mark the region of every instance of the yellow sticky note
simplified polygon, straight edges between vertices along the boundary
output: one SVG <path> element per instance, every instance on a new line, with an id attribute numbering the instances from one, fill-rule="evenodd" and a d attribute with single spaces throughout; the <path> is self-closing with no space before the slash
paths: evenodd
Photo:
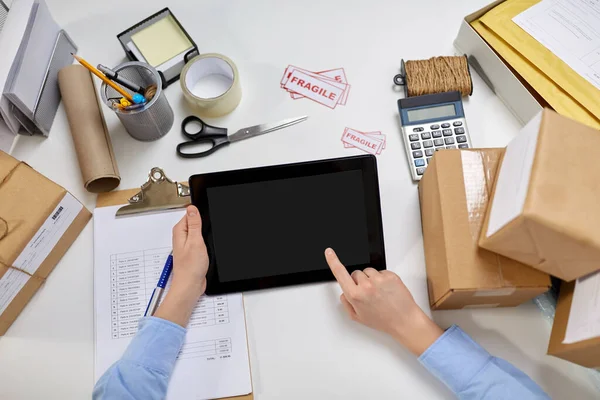
<path id="1" fill-rule="evenodd" d="M 193 47 L 190 41 L 171 15 L 169 15 L 150 26 L 131 36 L 132 40 L 149 64 L 156 67 L 183 52 Z"/>

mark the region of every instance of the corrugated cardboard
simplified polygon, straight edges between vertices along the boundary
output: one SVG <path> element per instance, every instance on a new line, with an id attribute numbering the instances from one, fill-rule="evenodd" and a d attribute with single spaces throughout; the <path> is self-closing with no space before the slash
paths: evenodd
<path id="1" fill-rule="evenodd" d="M 445 150 L 436 153 L 419 184 L 419 190 L 429 296 L 432 309 L 453 309 L 469 307 L 483 307 L 516 306 L 548 290 L 550 283 L 549 276 L 515 261 L 479 248 L 477 244 L 490 191 L 502 149 L 486 149 L 482 150 Z"/>
<path id="2" fill-rule="evenodd" d="M 575 282 L 562 283 L 556 309 L 555 317 L 548 348 L 548 354 L 558 357 L 589 368 L 600 368 L 600 337 L 595 338 L 571 344 L 563 344 L 570 312 L 574 292 Z"/>
<path id="3" fill-rule="evenodd" d="M 521 262 L 567 281 L 571 281 L 600 269 L 600 208 L 598 204 L 600 197 L 600 169 L 597 164 L 600 151 L 600 131 L 594 129 L 545 109 L 538 118 L 534 118 L 509 145 L 501 163 L 479 241 L 481 247 Z M 515 203 L 514 208 L 521 211 L 498 230 L 488 234 L 490 215 L 503 209 L 511 202 L 502 199 L 516 198 L 513 193 L 524 193 L 523 204 Z M 528 133 L 538 133 L 537 141 L 532 141 L 534 147 L 531 172 L 528 181 L 526 177 L 528 169 L 524 167 L 525 158 L 507 159 L 510 150 L 522 147 L 521 139 Z M 521 171 L 518 179 L 502 179 L 503 172 L 508 178 L 510 169 Z M 498 184 L 502 180 L 507 183 L 504 189 L 498 190 Z"/>
<path id="4" fill-rule="evenodd" d="M 65 189 L 43 176 L 27 165 L 0 151 L 0 293 L 0 300 L 7 297 L 8 273 L 20 274 L 28 280 L 0 315 L 0 335 L 4 334 L 48 276 L 87 223 L 91 217 L 91 213 L 83 206 L 66 229 L 60 238 L 41 262 L 35 271 L 28 273 L 14 266 L 16 260 L 34 239 L 38 250 L 44 245 L 40 229 L 46 220 L 55 216 L 57 206 L 62 203 L 66 195 L 71 196 Z"/>

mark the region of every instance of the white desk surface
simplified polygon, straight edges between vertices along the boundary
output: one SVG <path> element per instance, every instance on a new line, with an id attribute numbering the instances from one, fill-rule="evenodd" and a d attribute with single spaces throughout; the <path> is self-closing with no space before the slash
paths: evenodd
<path id="1" fill-rule="evenodd" d="M 302 1 L 290 2 L 275 0 L 132 1 L 47 0 L 53 15 L 79 45 L 79 53 L 93 64 L 117 65 L 125 56 L 115 35 L 168 5 L 203 52 L 219 52 L 232 58 L 239 68 L 243 90 L 243 101 L 231 115 L 210 122 L 233 129 L 305 114 L 311 119 L 294 127 L 235 144 L 204 159 L 189 160 L 176 157 L 175 147 L 182 139 L 179 122 L 192 111 L 183 100 L 178 82 L 166 91 L 176 117 L 171 133 L 156 142 L 142 143 L 130 138 L 115 116 L 104 108 L 122 178 L 120 189 L 139 187 L 152 167 L 161 166 L 172 179 L 183 180 L 196 173 L 361 154 L 359 150 L 345 149 L 340 140 L 344 126 L 366 131 L 380 130 L 387 135 L 387 147 L 378 159 L 388 269 L 398 272 L 423 308 L 428 310 L 423 247 L 416 185 L 411 181 L 400 135 L 396 103 L 400 95 L 392 89 L 392 78 L 399 70 L 400 58 L 416 59 L 455 54 L 452 45 L 462 17 L 482 7 L 491 0 Z M 415 358 L 386 337 L 349 321 L 337 299 L 340 291 L 334 282 L 249 293 L 245 300 L 255 399 L 338 399 L 453 398 L 450 392 L 421 366 Z M 4 337 L 0 338 L 0 399 L 89 399 L 93 385 L 93 225 L 91 221 Z M 490 351 L 512 362 L 539 383 L 554 399 L 596 399 L 600 396 L 585 369 L 545 354 L 551 326 L 531 302 L 514 309 L 488 309 L 435 312 L 433 316 L 442 327 L 458 324 Z M 12 153 L 78 196 L 90 210 L 94 208 L 96 197 L 84 190 L 64 110 L 61 105 L 48 139 L 21 137 Z M 347 105 L 332 110 L 308 100 L 292 100 L 278 83 L 288 63 L 314 71 L 344 66 L 352 87 Z M 518 133 L 519 123 L 478 77 L 474 75 L 474 95 L 464 103 L 474 147 L 503 146 Z"/>

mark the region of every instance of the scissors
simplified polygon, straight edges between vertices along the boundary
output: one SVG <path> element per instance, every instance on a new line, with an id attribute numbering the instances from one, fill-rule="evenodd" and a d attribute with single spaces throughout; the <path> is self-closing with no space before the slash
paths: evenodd
<path id="1" fill-rule="evenodd" d="M 181 143 L 177 146 L 177 151 L 178 155 L 184 158 L 195 158 L 208 156 L 217 150 L 231 143 L 250 138 L 288 127 L 306 120 L 309 116 L 305 116 L 283 120 L 276 123 L 264 124 L 243 128 L 228 136 L 228 129 L 209 125 L 196 116 L 187 116 L 182 123 L 182 131 L 183 135 L 192 140 Z M 199 143 L 206 143 L 211 144 L 211 148 L 200 152 L 192 153 L 184 152 L 185 147 L 195 145 Z M 194 131 L 190 131 L 188 126 L 191 124 L 196 127 Z"/>

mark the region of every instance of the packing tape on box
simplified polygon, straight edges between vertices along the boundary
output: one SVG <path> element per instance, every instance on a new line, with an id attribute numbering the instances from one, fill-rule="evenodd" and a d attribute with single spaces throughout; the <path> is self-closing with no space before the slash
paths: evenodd
<path id="1" fill-rule="evenodd" d="M 502 151 L 494 151 L 482 152 L 469 150 L 460 152 L 461 157 L 467 209 L 468 214 L 470 231 L 474 241 L 477 242 L 480 234 L 491 191 L 491 187 L 493 180 L 492 176 L 497 167 Z"/>
<path id="2" fill-rule="evenodd" d="M 237 107 L 241 100 L 242 93 L 238 69 L 231 59 L 223 55 L 214 53 L 207 53 L 193 58 L 184 66 L 180 79 L 181 86 L 184 96 L 189 103 L 196 107 L 200 116 L 209 117 L 218 117 L 229 113 Z"/>

